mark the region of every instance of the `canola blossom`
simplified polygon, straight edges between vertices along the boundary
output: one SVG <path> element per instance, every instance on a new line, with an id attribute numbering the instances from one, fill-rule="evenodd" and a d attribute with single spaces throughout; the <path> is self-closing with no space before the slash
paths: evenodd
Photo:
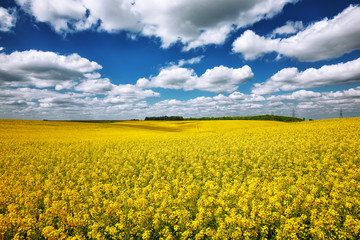
<path id="1" fill-rule="evenodd" d="M 0 239 L 360 239 L 360 118 L 349 118 L 296 123 L 286 123 L 266 121 L 198 121 L 161 122 L 127 121 L 115 123 L 89 123 L 5 120 L 0 120 Z"/>

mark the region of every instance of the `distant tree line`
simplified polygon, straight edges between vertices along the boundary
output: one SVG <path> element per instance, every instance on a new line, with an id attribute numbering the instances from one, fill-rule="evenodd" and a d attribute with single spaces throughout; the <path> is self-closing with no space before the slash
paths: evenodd
<path id="1" fill-rule="evenodd" d="M 296 118 L 284 116 L 272 115 L 259 115 L 257 116 L 236 116 L 232 117 L 228 116 L 222 117 L 214 117 L 188 118 L 184 118 L 181 116 L 170 116 L 150 117 L 146 117 L 145 120 L 158 121 L 172 121 L 193 120 L 265 120 L 274 121 L 291 122 L 293 121 L 298 122 L 303 121 L 306 119 L 304 118 Z"/>
<path id="2" fill-rule="evenodd" d="M 146 116 L 145 121 L 149 120 L 147 121 L 180 121 L 185 119 L 181 116 L 160 116 L 158 117 L 147 117 Z"/>
<path id="3" fill-rule="evenodd" d="M 272 115 L 258 115 L 256 116 L 245 116 L 225 117 L 212 117 L 192 118 L 188 118 L 185 120 L 262 120 L 277 121 L 288 122 L 292 122 L 293 120 L 297 122 L 303 121 L 306 119 L 304 118 L 296 118 L 284 116 Z"/>

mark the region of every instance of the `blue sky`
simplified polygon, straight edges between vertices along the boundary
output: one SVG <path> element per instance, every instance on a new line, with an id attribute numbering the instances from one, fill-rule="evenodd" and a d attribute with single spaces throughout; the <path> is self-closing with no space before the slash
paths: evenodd
<path id="1" fill-rule="evenodd" d="M 338 117 L 341 108 L 345 117 L 360 117 L 360 1 L 290 0 L 256 0 L 252 1 L 230 0 L 171 1 L 165 0 L 65 0 L 61 1 L 39 0 L 0 0 L 0 118 L 39 119 L 142 119 L 146 116 L 179 115 L 186 117 L 221 116 L 242 116 L 264 114 L 291 115 L 294 108 L 298 117 L 318 119 Z"/>

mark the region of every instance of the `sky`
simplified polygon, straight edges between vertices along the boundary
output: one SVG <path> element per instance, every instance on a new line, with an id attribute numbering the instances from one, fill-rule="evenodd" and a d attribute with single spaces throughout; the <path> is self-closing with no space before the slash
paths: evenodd
<path id="1" fill-rule="evenodd" d="M 321 0 L 200 0 L 196 1 L 190 0 L 64 0 L 60 1 L 42 0 L 0 0 L 0 119 L 99 120 L 143 119 L 147 116 L 215 117 L 224 116 L 247 116 L 267 114 L 291 116 L 294 108 L 297 117 L 309 119 L 338 118 L 341 109 L 344 117 L 360 117 L 360 1 L 348 0 L 335 1 Z"/>

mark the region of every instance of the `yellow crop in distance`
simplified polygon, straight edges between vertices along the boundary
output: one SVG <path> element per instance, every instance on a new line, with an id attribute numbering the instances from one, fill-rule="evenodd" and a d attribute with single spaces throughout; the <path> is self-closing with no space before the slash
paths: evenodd
<path id="1" fill-rule="evenodd" d="M 266 121 L 177 121 L 172 122 L 132 121 L 113 123 L 90 123 L 0 120 L 0 239 L 206 239 L 360 239 L 360 133 L 360 118 L 295 123 L 285 123 Z"/>

